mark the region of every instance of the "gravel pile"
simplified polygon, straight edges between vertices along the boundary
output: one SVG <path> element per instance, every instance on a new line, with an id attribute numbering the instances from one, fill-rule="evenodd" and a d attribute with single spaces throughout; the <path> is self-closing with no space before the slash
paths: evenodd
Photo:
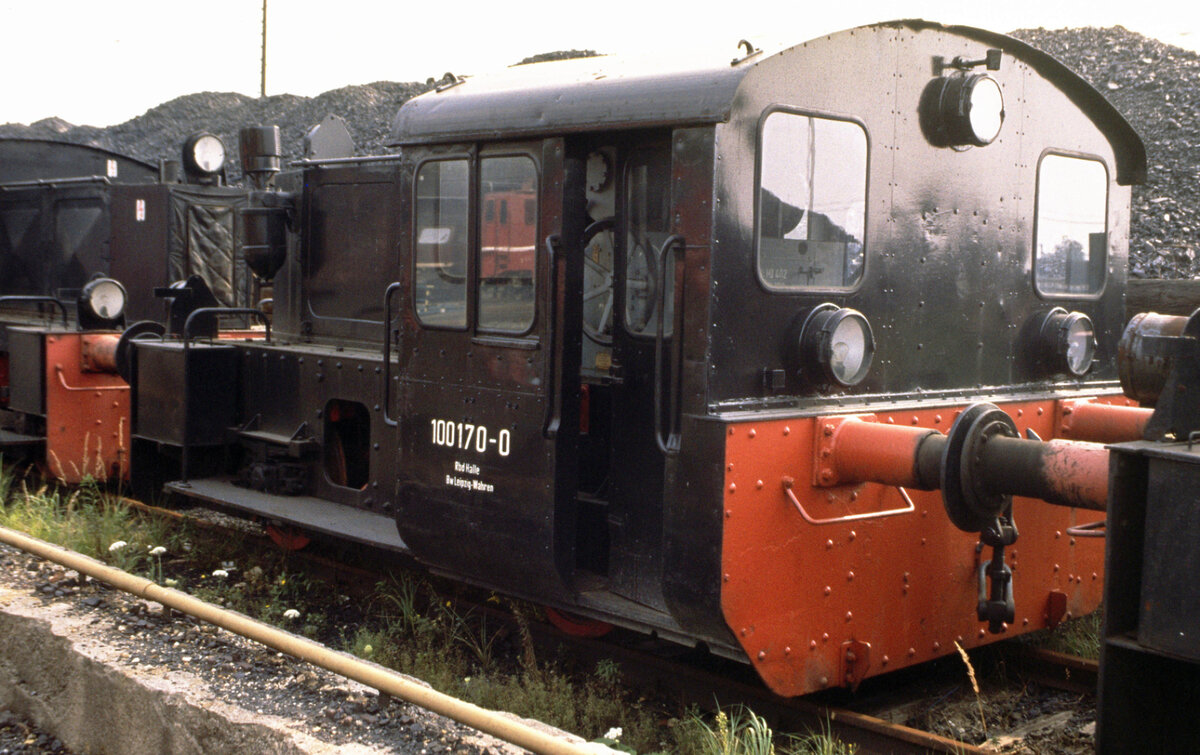
<path id="1" fill-rule="evenodd" d="M 1149 177 L 1145 185 L 1134 187 L 1133 194 L 1130 272 L 1132 276 L 1158 278 L 1200 278 L 1200 137 L 1200 54 L 1169 45 L 1119 27 L 1056 30 L 1022 29 L 1011 34 L 1055 56 L 1099 90 L 1128 118 L 1146 143 Z"/>
<path id="2" fill-rule="evenodd" d="M 1130 273 L 1136 277 L 1200 277 L 1200 97 L 1200 55 L 1121 28 L 1021 29 L 1011 34 L 1054 55 L 1100 90 L 1129 118 L 1148 146 L 1149 177 L 1146 185 L 1134 188 Z M 284 95 L 258 99 L 232 93 L 203 93 L 181 96 L 125 123 L 103 129 L 87 126 L 75 126 L 53 117 L 29 125 L 11 124 L 0 126 L 0 135 L 59 139 L 96 145 L 153 162 L 165 155 L 175 155 L 186 135 L 203 128 L 217 134 L 230 146 L 231 160 L 227 168 L 232 180 L 237 180 L 236 133 L 246 125 L 280 125 L 288 158 L 298 157 L 305 131 L 331 113 L 346 119 L 360 154 L 384 153 L 389 123 L 402 102 L 435 86 L 432 78 L 424 83 L 379 82 L 334 90 L 312 98 Z M 564 51 L 533 56 L 522 62 L 592 55 L 594 51 Z"/>

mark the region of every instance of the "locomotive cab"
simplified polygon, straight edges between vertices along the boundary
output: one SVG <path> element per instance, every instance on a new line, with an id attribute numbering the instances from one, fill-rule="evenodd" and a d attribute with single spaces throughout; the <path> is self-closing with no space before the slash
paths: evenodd
<path id="1" fill-rule="evenodd" d="M 164 352 L 152 380 L 162 394 L 134 424 L 151 456 L 173 446 L 204 460 L 168 488 L 322 532 L 409 552 L 435 571 L 594 618 L 632 626 L 750 661 L 776 692 L 793 695 L 845 684 L 992 640 L 988 629 L 1017 635 L 1093 609 L 1099 601 L 1104 548 L 1069 533 L 1098 519 L 1085 496 L 1059 498 L 1075 507 L 1053 508 L 1020 495 L 1056 498 L 1052 485 L 976 493 L 977 481 L 1004 486 L 1003 474 L 958 451 L 991 443 L 999 463 L 1059 460 L 1061 447 L 1013 437 L 1111 441 L 1140 433 L 1141 413 L 1104 439 L 1082 416 L 1110 418 L 1108 403 L 1120 403 L 1115 357 L 1123 306 L 1131 185 L 1144 175 L 1145 152 L 1135 133 L 1104 98 L 1051 58 L 1011 38 L 974 29 L 906 20 L 851 30 L 774 52 L 648 68 L 597 58 L 515 67 L 497 76 L 453 81 L 402 106 L 392 125 L 393 156 L 309 162 L 279 180 L 291 195 L 287 257 L 275 281 L 275 337 L 271 343 L 211 345 L 230 394 L 227 415 L 202 438 L 155 420 L 190 367 L 156 344 L 137 344 L 138 353 Z"/>

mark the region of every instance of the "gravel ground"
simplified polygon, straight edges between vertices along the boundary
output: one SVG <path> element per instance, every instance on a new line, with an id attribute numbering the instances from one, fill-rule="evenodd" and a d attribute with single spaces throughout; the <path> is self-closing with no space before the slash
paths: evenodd
<path id="1" fill-rule="evenodd" d="M 1200 97 L 1200 55 L 1118 27 L 1105 28 L 1021 29 L 1011 34 L 1054 55 L 1107 95 L 1146 140 L 1150 172 L 1146 185 L 1134 188 L 1130 270 L 1135 277 L 1200 277 Z M 378 82 L 330 91 L 313 98 L 285 94 L 259 99 L 239 94 L 209 92 L 185 95 L 163 104 L 130 121 L 107 128 L 72 125 L 52 116 L 30 125 L 14 124 L 0 125 L 0 136 L 51 138 L 96 145 L 153 162 L 164 156 L 176 154 L 185 136 L 204 128 L 220 136 L 230 147 L 229 177 L 239 181 L 236 159 L 237 130 L 246 125 L 279 124 L 288 158 L 298 157 L 305 131 L 331 113 L 345 118 L 361 154 L 386 153 L 385 142 L 392 117 L 402 102 L 434 86 L 433 78 L 423 82 Z M 565 51 L 534 56 L 521 62 L 595 54 L 591 51 Z"/>
<path id="2" fill-rule="evenodd" d="M 168 669 L 187 670 L 209 696 L 261 716 L 271 716 L 289 722 L 289 727 L 333 747 L 354 744 L 376 748 L 380 752 L 435 754 L 450 753 L 513 755 L 524 751 L 409 704 L 382 698 L 374 691 L 217 628 L 111 588 L 87 577 L 6 546 L 0 546 L 0 585 L 32 592 L 44 603 L 68 603 L 70 611 L 85 615 L 94 640 L 114 649 L 122 667 L 134 674 L 159 677 Z M 0 755 L 7 752 L 52 753 L 68 752 L 51 734 L 39 731 L 0 709 Z"/>

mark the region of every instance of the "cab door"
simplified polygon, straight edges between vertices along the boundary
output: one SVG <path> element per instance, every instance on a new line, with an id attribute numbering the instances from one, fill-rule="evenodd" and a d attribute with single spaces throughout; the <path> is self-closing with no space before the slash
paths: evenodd
<path id="1" fill-rule="evenodd" d="M 552 597 L 565 595 L 573 528 L 557 498 L 574 495 L 573 450 L 578 424 L 578 391 L 562 391 L 563 375 L 578 373 L 578 342 L 570 349 L 563 341 L 578 331 L 578 306 L 564 306 L 562 294 L 568 280 L 567 250 L 563 242 L 564 150 L 560 139 L 407 153 L 414 157 L 409 205 L 413 231 L 401 263 L 407 274 L 401 286 L 403 324 L 393 328 L 397 353 L 394 414 L 400 424 L 396 519 L 401 535 L 417 557 L 438 570 L 516 593 Z"/>

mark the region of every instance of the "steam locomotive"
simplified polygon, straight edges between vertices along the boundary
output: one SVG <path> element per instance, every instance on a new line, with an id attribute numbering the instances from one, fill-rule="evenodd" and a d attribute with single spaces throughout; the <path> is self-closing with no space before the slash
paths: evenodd
<path id="1" fill-rule="evenodd" d="M 244 226 L 248 265 L 275 290 L 271 330 L 262 341 L 223 341 L 185 328 L 182 337 L 131 341 L 133 482 L 144 492 L 182 495 L 314 532 L 410 554 L 435 572 L 538 602 L 587 622 L 622 624 L 747 661 L 782 696 L 847 685 L 952 652 L 1045 627 L 1094 609 L 1101 599 L 1104 545 L 1088 536 L 1103 516 L 1109 442 L 1142 437 L 1149 414 L 1121 395 L 1118 374 L 1132 186 L 1145 178 L 1145 150 L 1135 131 L 1101 95 L 1051 57 L 1005 35 L 917 20 L 856 28 L 771 52 L 743 42 L 736 53 L 642 64 L 598 58 L 519 66 L 489 77 L 454 78 L 401 106 L 391 126 L 395 154 L 302 160 L 273 179 L 278 191 L 251 193 Z"/>

